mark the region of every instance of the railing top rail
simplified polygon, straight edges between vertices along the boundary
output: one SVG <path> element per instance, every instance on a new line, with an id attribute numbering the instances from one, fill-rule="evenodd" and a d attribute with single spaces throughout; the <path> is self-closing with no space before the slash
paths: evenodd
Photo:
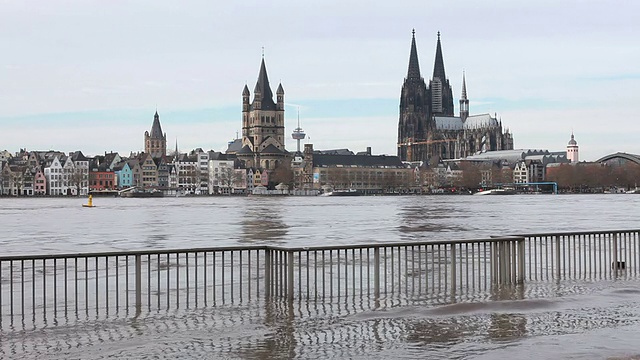
<path id="1" fill-rule="evenodd" d="M 610 234 L 616 234 L 629 233 L 640 232 L 640 229 L 629 229 L 627 230 L 602 230 L 580 231 L 570 231 L 541 233 L 525 234 L 513 234 L 513 236 L 519 236 L 527 238 L 536 237 L 562 236 L 581 235 L 587 235 Z"/>
<path id="2" fill-rule="evenodd" d="M 108 257 L 123 256 L 179 254 L 201 252 L 244 251 L 266 250 L 287 251 L 310 251 L 333 250 L 372 249 L 394 247 L 429 246 L 460 244 L 488 243 L 509 240 L 526 240 L 526 238 L 539 237 L 585 235 L 640 233 L 639 229 L 629 229 L 627 230 L 607 230 L 585 231 L 553 232 L 529 234 L 518 234 L 480 239 L 454 240 L 432 241 L 408 242 L 371 243 L 340 245 L 314 246 L 272 246 L 268 245 L 256 246 L 238 246 L 218 247 L 171 249 L 149 250 L 117 251 L 82 253 L 38 254 L 32 254 L 0 256 L 0 261 L 10 261 L 56 259 Z"/>
<path id="3" fill-rule="evenodd" d="M 487 243 L 503 241 L 507 240 L 524 241 L 524 237 L 509 236 L 480 239 L 433 241 L 407 242 L 368 243 L 360 244 L 315 246 L 271 246 L 267 245 L 261 246 L 242 246 L 195 248 L 129 251 L 103 252 L 79 253 L 42 254 L 26 255 L 18 255 L 0 256 L 0 261 L 21 261 L 51 259 L 97 258 L 102 257 L 130 256 L 143 255 L 157 255 L 205 252 L 242 251 L 268 250 L 283 251 L 292 251 L 296 252 L 303 251 L 370 249 L 396 247 L 429 246 L 465 244 Z"/>
<path id="4" fill-rule="evenodd" d="M 339 245 L 311 246 L 288 247 L 286 246 L 269 246 L 268 248 L 272 250 L 285 251 L 311 251 L 334 250 L 370 249 L 396 247 L 430 246 L 445 245 L 467 244 L 486 243 L 498 242 L 507 240 L 516 241 L 520 240 L 524 241 L 524 237 L 512 236 L 506 236 L 502 237 L 498 237 L 478 239 L 458 240 L 429 241 L 411 242 L 393 242 L 377 243 L 355 244 Z"/>
<path id="5" fill-rule="evenodd" d="M 246 251 L 265 250 L 268 246 L 231 246 L 227 247 L 190 248 L 174 249 L 145 250 L 123 251 L 92 252 L 88 253 L 73 253 L 39 254 L 29 255 L 31 254 L 19 255 L 0 256 L 0 261 L 10 261 L 33 260 L 49 259 L 80 258 L 110 257 L 121 256 L 152 255 L 181 254 L 185 253 L 206 252 L 239 251 Z"/>

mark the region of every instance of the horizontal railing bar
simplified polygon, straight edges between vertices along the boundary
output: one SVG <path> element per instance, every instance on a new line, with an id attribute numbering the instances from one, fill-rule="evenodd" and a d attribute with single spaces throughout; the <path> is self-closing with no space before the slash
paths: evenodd
<path id="1" fill-rule="evenodd" d="M 602 234 L 620 234 L 640 232 L 640 229 L 631 229 L 629 230 L 615 230 L 564 232 L 558 232 L 523 234 L 517 234 L 495 237 L 484 239 L 473 239 L 409 242 L 390 242 L 386 243 L 337 245 L 317 246 L 298 246 L 294 247 L 265 245 L 261 246 L 238 246 L 195 248 L 148 250 L 117 251 L 82 253 L 38 254 L 31 254 L 0 256 L 0 261 L 44 260 L 49 259 L 80 258 L 149 255 L 181 254 L 185 253 L 208 252 L 264 250 L 287 251 L 312 251 L 333 250 L 372 249 L 390 247 L 425 246 L 440 245 L 488 243 L 509 240 L 524 240 L 525 238 L 559 236 L 595 235 Z"/>
<path id="2" fill-rule="evenodd" d="M 269 250 L 284 251 L 295 251 L 293 252 L 308 251 L 337 250 L 345 250 L 370 249 L 394 247 L 404 247 L 421 246 L 470 244 L 499 242 L 504 241 L 514 241 L 525 240 L 525 237 L 515 236 L 503 236 L 505 237 L 500 237 L 481 239 L 458 240 L 438 241 L 406 242 L 372 243 L 366 244 L 339 245 L 315 246 L 289 247 L 283 246 L 268 246 Z"/>
<path id="3" fill-rule="evenodd" d="M 482 239 L 455 240 L 437 241 L 407 242 L 390 242 L 386 243 L 338 245 L 296 247 L 276 246 L 242 246 L 199 248 L 175 249 L 146 250 L 134 251 L 108 252 L 82 253 L 40 254 L 36 255 L 20 255 L 0 256 L 0 261 L 45 260 L 51 259 L 108 257 L 123 256 L 152 255 L 178 254 L 204 252 L 240 251 L 259 250 L 292 251 L 296 252 L 305 251 L 340 250 L 365 249 L 371 249 L 391 247 L 399 247 L 445 245 L 488 243 L 510 240 L 524 240 L 524 237 L 510 236 L 498 237 Z"/>
<path id="4" fill-rule="evenodd" d="M 585 235 L 611 234 L 620 234 L 629 233 L 640 232 L 640 229 L 633 229 L 629 230 L 605 230 L 583 231 L 556 232 L 544 233 L 518 234 L 513 234 L 513 236 L 524 237 L 528 238 L 531 237 L 557 236 Z"/>
<path id="5" fill-rule="evenodd" d="M 125 256 L 148 255 L 155 255 L 178 254 L 202 252 L 242 251 L 253 250 L 266 250 L 268 246 L 231 246 L 229 247 L 192 248 L 178 249 L 142 250 L 105 252 L 85 253 L 66 253 L 54 254 L 20 255 L 0 256 L 0 261 L 11 261 L 52 259 L 71 258 L 85 258 L 104 257 Z"/>

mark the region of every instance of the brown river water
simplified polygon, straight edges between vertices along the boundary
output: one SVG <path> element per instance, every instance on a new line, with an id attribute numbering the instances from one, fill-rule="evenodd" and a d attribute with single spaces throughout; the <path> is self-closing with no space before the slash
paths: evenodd
<path id="1" fill-rule="evenodd" d="M 640 279 L 621 280 L 541 282 L 500 290 L 488 297 L 470 297 L 454 302 L 429 299 L 336 300 L 324 303 L 254 301 L 250 303 L 81 318 L 68 318 L 35 326 L 26 323 L 0 324 L 0 358 L 41 359 L 155 359 L 159 358 L 248 359 L 306 358 L 365 359 L 391 358 L 476 359 L 633 359 L 640 353 Z M 639 228 L 640 195 L 517 195 L 511 196 L 307 197 L 220 197 L 141 199 L 94 198 L 95 209 L 81 208 L 86 199 L 0 199 L 0 252 L 4 255 L 159 249 L 265 244 L 292 245 L 349 244 L 379 242 L 465 239 L 517 233 L 627 229 Z"/>

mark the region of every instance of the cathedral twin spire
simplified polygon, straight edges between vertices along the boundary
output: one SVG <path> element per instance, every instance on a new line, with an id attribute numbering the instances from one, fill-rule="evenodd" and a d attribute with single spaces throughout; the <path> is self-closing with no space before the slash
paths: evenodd
<path id="1" fill-rule="evenodd" d="M 440 31 L 437 34 L 437 43 L 435 61 L 434 65 L 433 78 L 440 78 L 443 83 L 446 79 L 446 77 L 443 58 L 440 37 Z"/>
<path id="2" fill-rule="evenodd" d="M 415 39 L 415 28 L 412 32 L 412 39 L 410 55 L 408 71 L 407 76 L 407 80 L 421 80 L 419 64 Z"/>
<path id="3" fill-rule="evenodd" d="M 432 79 L 429 81 L 428 94 L 428 99 L 427 103 L 430 107 L 429 118 L 433 115 L 453 116 L 454 107 L 453 106 L 453 94 L 448 80 L 446 76 L 442 51 L 442 47 L 440 39 L 440 32 L 438 32 L 435 60 Z M 407 82 L 424 82 L 420 74 L 415 35 L 415 30 L 412 30 L 412 39 L 408 71 L 407 76 Z"/>

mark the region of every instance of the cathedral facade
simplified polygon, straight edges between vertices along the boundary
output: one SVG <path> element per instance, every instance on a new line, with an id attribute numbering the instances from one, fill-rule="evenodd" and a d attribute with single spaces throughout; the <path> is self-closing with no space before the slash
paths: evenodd
<path id="1" fill-rule="evenodd" d="M 276 101 L 274 101 L 267 74 L 265 63 L 263 58 L 261 64 L 257 82 L 254 89 L 254 99 L 250 101 L 251 94 L 246 84 L 242 94 L 242 147 L 236 154 L 237 158 L 248 168 L 258 168 L 272 170 L 284 161 L 289 158 L 289 153 L 285 150 L 284 103 L 284 91 L 281 83 L 278 87 L 276 93 Z"/>
<path id="2" fill-rule="evenodd" d="M 454 116 L 453 92 L 445 72 L 440 36 L 438 32 L 434 69 L 428 88 L 420 71 L 414 30 L 412 38 L 408 71 L 402 87 L 400 102 L 400 112 L 398 128 L 398 155 L 402 161 L 419 161 L 428 162 L 434 159 L 449 159 L 462 158 L 482 151 L 513 150 L 513 139 L 508 130 L 503 132 L 502 123 L 496 117 L 489 114 L 469 115 L 469 101 L 467 97 L 466 82 L 464 75 L 458 116 Z"/>

